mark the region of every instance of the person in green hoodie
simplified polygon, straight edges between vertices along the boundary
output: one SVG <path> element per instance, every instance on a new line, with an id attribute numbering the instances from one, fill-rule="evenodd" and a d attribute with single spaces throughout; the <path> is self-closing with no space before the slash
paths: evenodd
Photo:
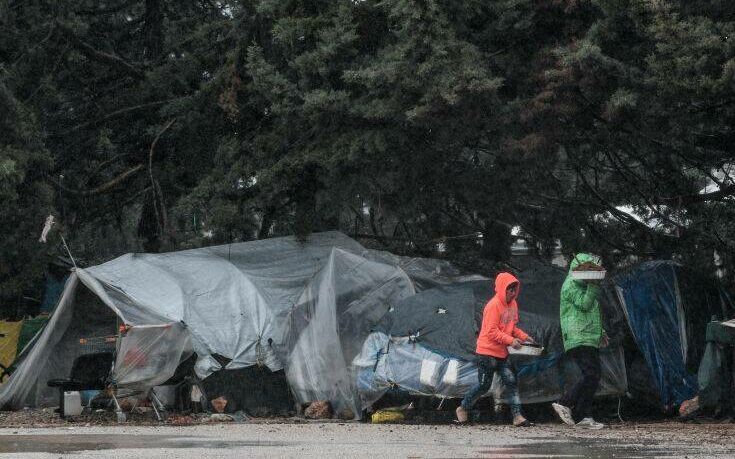
<path id="1" fill-rule="evenodd" d="M 602 325 L 601 314 L 598 299 L 600 288 L 597 281 L 578 280 L 573 278 L 572 271 L 584 263 L 590 263 L 597 266 L 601 266 L 599 257 L 584 253 L 578 253 L 570 264 L 570 270 L 563 284 L 560 295 L 560 317 L 565 356 L 576 364 L 581 372 L 581 378 L 572 385 L 568 387 L 558 402 L 551 405 L 564 424 L 593 429 L 604 428 L 603 424 L 595 421 L 592 416 L 592 404 L 594 395 L 598 387 L 601 373 L 599 348 L 608 345 L 608 339 Z"/>

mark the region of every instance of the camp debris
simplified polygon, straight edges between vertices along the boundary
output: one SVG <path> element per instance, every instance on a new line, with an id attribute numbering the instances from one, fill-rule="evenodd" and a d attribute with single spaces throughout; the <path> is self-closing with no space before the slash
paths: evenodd
<path id="1" fill-rule="evenodd" d="M 319 400 L 315 401 L 308 405 L 304 411 L 304 417 L 310 419 L 331 419 L 334 415 L 331 403 L 327 400 Z"/>

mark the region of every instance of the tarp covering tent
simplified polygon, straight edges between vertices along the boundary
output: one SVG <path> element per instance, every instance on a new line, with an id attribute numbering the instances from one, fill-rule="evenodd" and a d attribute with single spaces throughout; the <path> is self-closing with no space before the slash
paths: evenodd
<path id="1" fill-rule="evenodd" d="M 675 407 L 694 396 L 698 388 L 696 372 L 704 352 L 707 323 L 714 317 L 721 319 L 730 317 L 732 306 L 726 294 L 714 281 L 698 275 L 671 261 L 653 261 L 643 263 L 613 278 L 615 289 L 627 319 L 638 349 L 642 354 L 651 373 L 664 408 Z"/>
<path id="2" fill-rule="evenodd" d="M 223 368 L 236 369 L 261 364 L 274 371 L 284 369 L 297 401 L 329 399 L 337 408 L 359 413 L 348 365 L 370 329 L 392 305 L 416 292 L 414 278 L 423 285 L 435 285 L 456 280 L 458 273 L 445 262 L 405 258 L 369 250 L 339 232 L 312 234 L 307 241 L 301 242 L 292 237 L 278 238 L 160 254 L 129 254 L 100 265 L 73 271 L 46 328 L 9 382 L 0 389 L 0 407 L 34 406 L 52 400 L 52 393 L 44 386 L 48 379 L 67 376 L 74 358 L 82 353 L 78 345 L 80 337 L 114 333 L 119 322 L 132 326 L 118 341 L 113 378 L 119 385 L 152 387 L 171 377 L 179 361 L 196 352 L 195 373 L 202 379 Z"/>
<path id="3" fill-rule="evenodd" d="M 477 370 L 473 362 L 475 345 L 483 308 L 494 292 L 491 281 L 457 283 L 428 290 L 406 299 L 399 303 L 388 313 L 365 343 L 361 353 L 353 362 L 363 409 L 367 408 L 389 390 L 396 388 L 412 394 L 447 398 L 462 397 L 477 380 Z M 562 358 L 563 352 L 559 322 L 559 293 L 566 272 L 550 267 L 526 271 L 520 276 L 521 290 L 519 300 L 520 326 L 546 347 L 545 355 L 535 358 L 515 356 L 510 357 L 518 371 L 521 398 L 526 403 L 549 401 L 559 398 L 566 379 L 579 370 Z M 598 395 L 621 395 L 626 392 L 627 382 L 622 350 L 619 343 L 625 331 L 624 319 L 615 306 L 606 305 L 610 298 L 603 296 L 603 321 L 613 344 L 601 352 L 603 372 Z M 505 401 L 502 384 L 496 375 L 491 391 L 497 401 Z"/>

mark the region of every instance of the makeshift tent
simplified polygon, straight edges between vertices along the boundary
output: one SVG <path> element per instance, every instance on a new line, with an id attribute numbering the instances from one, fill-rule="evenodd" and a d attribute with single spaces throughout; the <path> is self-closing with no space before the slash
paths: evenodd
<path id="1" fill-rule="evenodd" d="M 390 389 L 395 388 L 412 394 L 442 397 L 462 397 L 477 380 L 477 370 L 473 362 L 476 340 L 484 306 L 494 293 L 491 281 L 457 283 L 431 289 L 401 301 L 389 312 L 364 344 L 361 354 L 353 362 L 363 409 L 367 408 Z M 555 400 L 559 397 L 566 380 L 575 374 L 577 368 L 564 360 L 559 323 L 559 293 L 566 273 L 551 266 L 526 271 L 520 276 L 521 288 L 519 300 L 520 326 L 546 347 L 545 355 L 538 357 L 511 356 L 512 360 L 517 369 L 522 400 L 527 403 Z M 622 350 L 619 344 L 625 329 L 624 319 L 617 309 L 606 303 L 611 299 L 603 295 L 603 321 L 613 344 L 601 352 L 603 372 L 599 395 L 623 395 L 626 391 L 627 383 Z M 496 375 L 491 391 L 497 401 L 506 401 L 501 382 Z"/>
<path id="2" fill-rule="evenodd" d="M 347 366 L 361 346 L 369 330 L 392 305 L 416 292 L 415 284 L 436 285 L 458 279 L 458 273 L 445 262 L 406 258 L 369 250 L 339 232 L 318 233 L 301 242 L 292 237 L 278 238 L 160 254 L 128 254 L 98 266 L 74 270 L 48 325 L 9 382 L 0 389 L 0 407 L 32 406 L 53 400 L 53 393 L 45 387 L 47 379 L 66 377 L 74 359 L 81 354 L 80 337 L 113 335 L 119 322 L 132 326 L 117 342 L 113 378 L 116 384 L 144 388 L 161 384 L 173 374 L 179 362 L 196 352 L 195 372 L 202 379 L 218 371 L 261 365 L 273 371 L 285 370 L 290 387 L 299 403 L 323 398 L 332 401 L 338 411 L 358 413 L 355 387 Z"/>
<path id="3" fill-rule="evenodd" d="M 669 261 L 654 261 L 643 263 L 613 278 L 614 287 L 636 343 L 638 350 L 642 353 L 656 387 L 663 409 L 673 408 L 696 395 L 698 385 L 696 372 L 706 344 L 705 338 L 707 324 L 713 317 L 721 319 L 730 317 L 732 306 L 726 294 L 714 281 L 692 272 L 677 263 Z"/>

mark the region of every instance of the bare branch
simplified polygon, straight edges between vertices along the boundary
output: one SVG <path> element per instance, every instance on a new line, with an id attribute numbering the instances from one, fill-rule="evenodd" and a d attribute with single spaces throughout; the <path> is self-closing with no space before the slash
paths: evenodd
<path id="1" fill-rule="evenodd" d="M 166 218 L 162 194 L 160 189 L 154 178 L 152 165 L 153 163 L 154 150 L 160 138 L 174 123 L 176 120 L 175 118 L 168 121 L 167 123 L 158 133 L 151 144 L 149 151 L 149 157 L 148 166 L 153 194 L 153 202 L 156 215 L 156 220 L 162 235 L 166 225 Z M 160 210 L 159 207 L 159 199 L 160 201 Z"/>
<path id="2" fill-rule="evenodd" d="M 735 185 L 729 184 L 730 185 L 721 186 L 719 190 L 708 193 L 700 193 L 669 197 L 661 197 L 654 200 L 655 203 L 660 204 L 673 204 L 688 205 L 718 201 L 722 201 L 726 198 L 735 195 Z"/>
<path id="3" fill-rule="evenodd" d="M 122 2 L 121 4 L 111 6 L 106 8 L 86 9 L 76 11 L 77 14 L 84 15 L 102 15 L 107 14 L 116 13 L 125 9 L 137 2 L 137 0 L 130 0 Z"/>
<path id="4" fill-rule="evenodd" d="M 76 190 L 68 188 L 63 185 L 58 181 L 54 179 L 50 179 L 50 181 L 63 190 L 81 196 L 90 196 L 102 194 L 111 190 L 130 177 L 134 175 L 145 166 L 141 163 L 127 170 L 111 180 L 91 190 Z"/>
<path id="5" fill-rule="evenodd" d="M 143 70 L 131 64 L 118 55 L 105 52 L 98 50 L 75 35 L 72 31 L 65 27 L 59 28 L 67 35 L 74 46 L 88 58 L 101 62 L 116 68 L 126 74 L 140 80 L 145 79 L 145 74 Z"/>
<path id="6" fill-rule="evenodd" d="M 170 102 L 175 99 L 169 99 L 167 100 L 155 101 L 121 109 L 115 111 L 101 117 L 98 117 L 90 121 L 75 126 L 71 128 L 63 133 L 57 135 L 64 135 L 87 127 L 94 126 L 105 123 L 107 121 L 116 117 L 124 115 L 133 112 L 163 105 Z"/>

